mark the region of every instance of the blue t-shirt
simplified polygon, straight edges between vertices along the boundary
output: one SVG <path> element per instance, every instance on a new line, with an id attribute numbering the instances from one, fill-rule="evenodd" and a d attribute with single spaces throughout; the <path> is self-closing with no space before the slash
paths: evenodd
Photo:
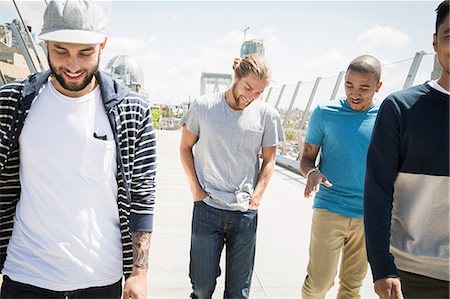
<path id="1" fill-rule="evenodd" d="M 323 209 L 346 216 L 359 218 L 363 218 L 363 195 L 367 152 L 375 121 L 379 108 L 378 102 L 365 111 L 353 111 L 344 98 L 323 105 L 320 105 L 313 111 L 309 123 L 305 142 L 321 147 L 319 169 L 334 186 L 328 188 L 321 185 L 318 193 L 316 194 L 313 207 Z"/>

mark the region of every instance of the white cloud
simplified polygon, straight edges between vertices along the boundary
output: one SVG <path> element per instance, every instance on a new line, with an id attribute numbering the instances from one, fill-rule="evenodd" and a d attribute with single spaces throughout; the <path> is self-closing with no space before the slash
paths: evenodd
<path id="1" fill-rule="evenodd" d="M 176 12 L 172 11 L 168 13 L 168 21 L 172 24 L 177 24 L 179 19 L 178 14 Z"/>
<path id="2" fill-rule="evenodd" d="M 274 35 L 275 33 L 275 29 L 272 27 L 265 27 L 267 28 L 262 28 L 262 30 L 261 30 L 264 35 Z"/>
<path id="3" fill-rule="evenodd" d="M 408 35 L 401 31 L 397 29 L 388 26 L 384 26 L 376 25 L 376 26 L 358 35 L 357 42 L 362 45 L 366 49 L 398 49 L 404 47 L 410 43 L 410 39 Z"/>
<path id="4" fill-rule="evenodd" d="M 348 59 L 341 53 L 337 49 L 332 49 L 324 54 L 312 60 L 305 63 L 304 69 L 305 73 L 305 77 L 309 78 L 312 76 L 319 76 L 326 77 L 332 75 L 336 75 L 345 68 L 348 63 Z"/>
<path id="5" fill-rule="evenodd" d="M 282 44 L 279 39 L 278 36 L 271 36 L 265 39 L 264 40 L 264 44 L 266 49 L 270 49 L 271 51 L 278 50 L 282 47 Z M 284 49 L 288 49 L 288 47 L 287 46 L 283 46 Z"/>
<path id="6" fill-rule="evenodd" d="M 178 24 L 179 18 L 179 16 L 177 12 L 172 10 L 173 11 L 168 11 L 160 13 L 155 16 L 156 19 L 163 24 L 169 24 L 174 25 Z"/>
<path id="7" fill-rule="evenodd" d="M 241 44 L 243 40 L 242 32 L 238 31 L 232 31 L 223 36 L 218 38 L 201 48 L 196 56 L 183 60 L 179 61 L 172 67 L 164 70 L 158 74 L 158 77 L 154 76 L 151 80 L 152 84 L 148 90 L 150 98 L 155 100 L 164 102 L 168 101 L 173 102 L 177 102 L 188 101 L 189 97 L 195 98 L 199 95 L 201 72 L 222 73 L 232 74 L 233 57 L 238 57 Z"/>
<path id="8" fill-rule="evenodd" d="M 104 56 L 113 56 L 123 54 L 134 56 L 142 63 L 146 63 L 151 62 L 158 61 L 158 56 L 151 51 L 152 45 L 158 40 L 158 36 L 152 36 L 144 39 L 137 39 L 125 37 L 113 37 L 107 40 L 107 44 L 105 48 Z"/>
<path id="9" fill-rule="evenodd" d="M 243 42 L 244 36 L 242 32 L 242 31 L 235 30 L 235 31 L 230 32 L 224 36 L 216 39 L 213 44 L 214 45 L 218 47 L 223 46 L 228 46 L 232 45 L 234 46 L 239 45 Z"/>
<path id="10" fill-rule="evenodd" d="M 189 96 L 194 97 L 198 96 L 200 89 L 200 78 L 202 72 L 221 73 L 232 74 L 232 66 L 234 57 L 239 57 L 241 45 L 243 41 L 243 32 L 239 30 L 234 30 L 206 44 L 198 51 L 198 55 L 177 62 L 174 66 L 159 73 L 158 78 L 152 78 L 152 88 L 149 92 L 150 98 L 173 102 L 182 101 L 187 101 Z M 266 47 L 271 53 L 278 49 L 283 48 L 279 39 L 272 28 L 267 28 L 262 30 L 268 34 L 264 36 L 264 43 Z M 253 36 L 247 36 L 248 40 Z"/>

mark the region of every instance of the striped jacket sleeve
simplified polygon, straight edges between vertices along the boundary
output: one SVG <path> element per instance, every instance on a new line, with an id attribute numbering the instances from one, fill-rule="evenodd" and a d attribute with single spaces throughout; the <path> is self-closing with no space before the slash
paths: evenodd
<path id="1" fill-rule="evenodd" d="M 143 111 L 141 120 L 139 124 L 135 142 L 134 163 L 131 180 L 131 186 L 130 191 L 131 195 L 130 226 L 130 231 L 152 231 L 153 227 L 153 212 L 155 200 L 155 190 L 156 184 L 155 180 L 156 170 L 156 138 L 152 120 L 150 107 L 146 106 Z"/>
<path id="2" fill-rule="evenodd" d="M 21 82 L 16 81 L 3 86 L 2 86 L 0 90 L 0 136 L 1 140 L 0 145 L 0 168 L 2 169 L 4 166 L 4 162 L 10 148 L 9 144 L 10 142 L 8 139 L 12 128 L 14 116 L 17 114 L 18 102 L 23 85 L 23 83 Z"/>

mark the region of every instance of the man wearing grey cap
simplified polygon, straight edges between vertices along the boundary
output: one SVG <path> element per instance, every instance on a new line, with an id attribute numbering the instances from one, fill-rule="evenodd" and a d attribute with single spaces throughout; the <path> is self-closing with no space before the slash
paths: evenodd
<path id="1" fill-rule="evenodd" d="M 50 70 L 30 75 L 27 79 L 10 83 L 0 88 L 0 268 L 4 277 L 0 298 L 121 298 L 147 298 L 148 256 L 153 219 L 156 161 L 156 143 L 150 108 L 140 96 L 132 92 L 98 69 L 100 55 L 106 43 L 104 30 L 105 22 L 101 10 L 91 1 L 50 1 L 44 14 L 44 23 L 40 38 L 44 40 L 47 48 Z M 125 280 L 122 292 L 122 276 Z"/>

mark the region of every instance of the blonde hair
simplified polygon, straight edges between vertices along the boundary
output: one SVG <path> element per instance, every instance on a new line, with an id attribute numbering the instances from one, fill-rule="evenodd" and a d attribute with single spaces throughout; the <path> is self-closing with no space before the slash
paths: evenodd
<path id="1" fill-rule="evenodd" d="M 256 76 L 261 79 L 269 80 L 271 75 L 271 70 L 267 60 L 266 61 L 265 57 L 259 54 L 251 54 L 247 55 L 241 59 L 239 58 L 235 58 L 233 66 L 234 73 L 236 78 L 240 79 L 247 76 L 252 74 Z"/>

